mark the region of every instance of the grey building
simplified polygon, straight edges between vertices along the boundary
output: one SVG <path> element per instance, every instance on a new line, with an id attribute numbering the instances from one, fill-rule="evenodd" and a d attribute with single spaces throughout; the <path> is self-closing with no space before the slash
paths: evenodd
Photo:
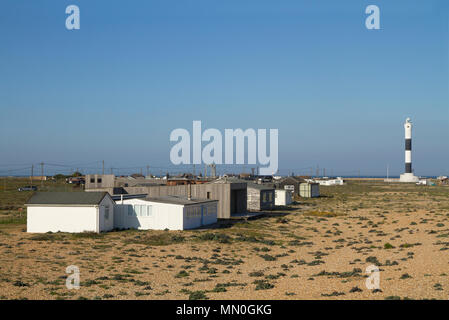
<path id="1" fill-rule="evenodd" d="M 300 189 L 300 183 L 304 182 L 305 181 L 301 179 L 292 176 L 281 179 L 280 181 L 276 181 L 275 184 L 276 189 L 280 189 L 292 191 L 293 195 L 299 195 Z"/>
<path id="2" fill-rule="evenodd" d="M 275 207 L 275 188 L 271 185 L 248 183 L 247 188 L 247 204 L 248 210 L 253 211 L 258 211 L 269 210 Z"/>
<path id="3" fill-rule="evenodd" d="M 121 194 L 126 193 L 123 188 L 127 187 L 142 186 L 142 187 L 163 185 L 167 182 L 165 180 L 159 179 L 140 177 L 117 177 L 112 174 L 107 174 L 103 175 L 99 174 L 93 174 L 91 175 L 86 175 L 85 188 L 86 191 L 106 191 L 112 195 L 117 194 Z"/>
<path id="4" fill-rule="evenodd" d="M 194 184 L 187 185 L 165 186 L 132 187 L 125 187 L 124 189 L 127 193 L 134 194 L 139 194 L 146 193 L 150 197 L 177 196 L 189 196 L 198 199 L 218 200 L 218 207 L 217 218 L 222 219 L 229 219 L 234 214 L 247 212 L 246 191 L 246 183 L 236 183 L 228 182 L 226 183 L 216 183 Z"/>
<path id="5" fill-rule="evenodd" d="M 105 175 L 97 174 L 93 174 L 91 175 L 86 175 L 85 180 L 85 189 L 102 189 L 111 188 L 115 187 L 115 177 L 113 174 Z"/>
<path id="6" fill-rule="evenodd" d="M 146 194 L 150 197 L 179 196 L 183 196 L 188 197 L 190 192 L 191 198 L 202 199 L 218 200 L 218 207 L 217 218 L 222 219 L 229 219 L 234 214 L 247 213 L 247 182 L 236 179 L 218 179 L 211 182 L 199 184 L 173 185 L 159 185 L 155 179 L 129 179 L 126 177 L 119 177 L 115 178 L 114 175 L 86 175 L 86 191 L 107 191 L 111 195 L 130 194 Z"/>

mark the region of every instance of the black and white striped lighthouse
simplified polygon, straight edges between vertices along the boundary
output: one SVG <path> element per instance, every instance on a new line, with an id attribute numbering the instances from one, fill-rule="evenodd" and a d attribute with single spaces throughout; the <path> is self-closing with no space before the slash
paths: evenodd
<path id="1" fill-rule="evenodd" d="M 410 118 L 407 118 L 405 124 L 404 122 L 405 134 L 405 173 L 412 173 L 412 163 L 411 159 L 412 141 L 412 124 Z"/>
<path id="2" fill-rule="evenodd" d="M 413 174 L 412 165 L 412 158 L 411 154 L 412 148 L 412 123 L 410 118 L 407 118 L 404 124 L 405 134 L 405 173 L 400 175 L 400 182 L 418 182 L 419 178 Z"/>

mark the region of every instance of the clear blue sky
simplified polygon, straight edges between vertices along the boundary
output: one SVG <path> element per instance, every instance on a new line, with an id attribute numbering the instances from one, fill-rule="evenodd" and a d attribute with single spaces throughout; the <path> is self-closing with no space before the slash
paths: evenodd
<path id="1" fill-rule="evenodd" d="M 279 173 L 307 173 L 318 165 L 335 174 L 350 175 L 360 169 L 362 175 L 383 175 L 390 164 L 390 175 L 403 172 L 404 142 L 403 122 L 408 115 L 414 121 L 413 166 L 417 175 L 449 174 L 449 2 L 442 0 L 347 0 L 343 1 L 327 0 L 222 0 L 158 1 L 42 0 L 38 1 L 2 0 L 0 6 L 0 173 L 41 161 L 77 167 L 96 166 L 104 159 L 107 167 L 140 167 L 148 164 L 162 169 L 169 166 L 170 132 L 177 127 L 191 130 L 192 120 L 201 120 L 205 128 L 279 128 Z M 65 29 L 65 7 L 71 4 L 79 5 L 81 13 L 81 30 L 69 31 Z M 365 7 L 370 4 L 379 5 L 381 12 L 381 30 L 366 30 L 365 25 Z M 69 170 L 63 166 L 53 170 Z"/>

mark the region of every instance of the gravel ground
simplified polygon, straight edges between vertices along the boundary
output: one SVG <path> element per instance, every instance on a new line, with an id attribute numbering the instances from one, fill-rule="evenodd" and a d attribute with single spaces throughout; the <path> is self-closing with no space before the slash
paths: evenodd
<path id="1" fill-rule="evenodd" d="M 301 199 L 290 207 L 274 211 L 259 219 L 222 223 L 219 227 L 206 230 L 180 231 L 120 231 L 97 235 L 43 234 L 26 234 L 24 225 L 0 225 L 0 299 L 9 299 L 275 299 L 448 299 L 449 284 L 449 188 L 393 184 L 387 185 L 380 182 L 350 182 L 345 186 L 321 187 L 323 197 L 315 199 Z M 78 290 L 66 288 L 66 268 L 69 264 L 79 267 L 81 284 Z M 379 269 L 379 290 L 368 289 L 365 284 L 368 274 L 365 269 L 374 263 Z"/>

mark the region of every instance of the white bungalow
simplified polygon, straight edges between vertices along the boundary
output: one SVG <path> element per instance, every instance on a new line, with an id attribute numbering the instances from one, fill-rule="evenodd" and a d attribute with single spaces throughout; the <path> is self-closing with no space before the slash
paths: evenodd
<path id="1" fill-rule="evenodd" d="M 36 192 L 30 199 L 26 205 L 27 209 L 27 232 L 35 233 L 58 232 L 99 232 L 112 230 L 114 227 L 114 202 L 111 197 L 107 192 Z"/>
<path id="2" fill-rule="evenodd" d="M 130 228 L 148 230 L 146 229 L 163 230 L 181 230 L 197 228 L 203 226 L 212 224 L 217 222 L 217 210 L 218 200 L 212 200 L 190 199 L 180 196 L 166 196 L 157 198 L 152 197 L 143 199 L 141 198 L 117 200 L 114 212 L 115 227 L 121 229 L 128 229 Z"/>

